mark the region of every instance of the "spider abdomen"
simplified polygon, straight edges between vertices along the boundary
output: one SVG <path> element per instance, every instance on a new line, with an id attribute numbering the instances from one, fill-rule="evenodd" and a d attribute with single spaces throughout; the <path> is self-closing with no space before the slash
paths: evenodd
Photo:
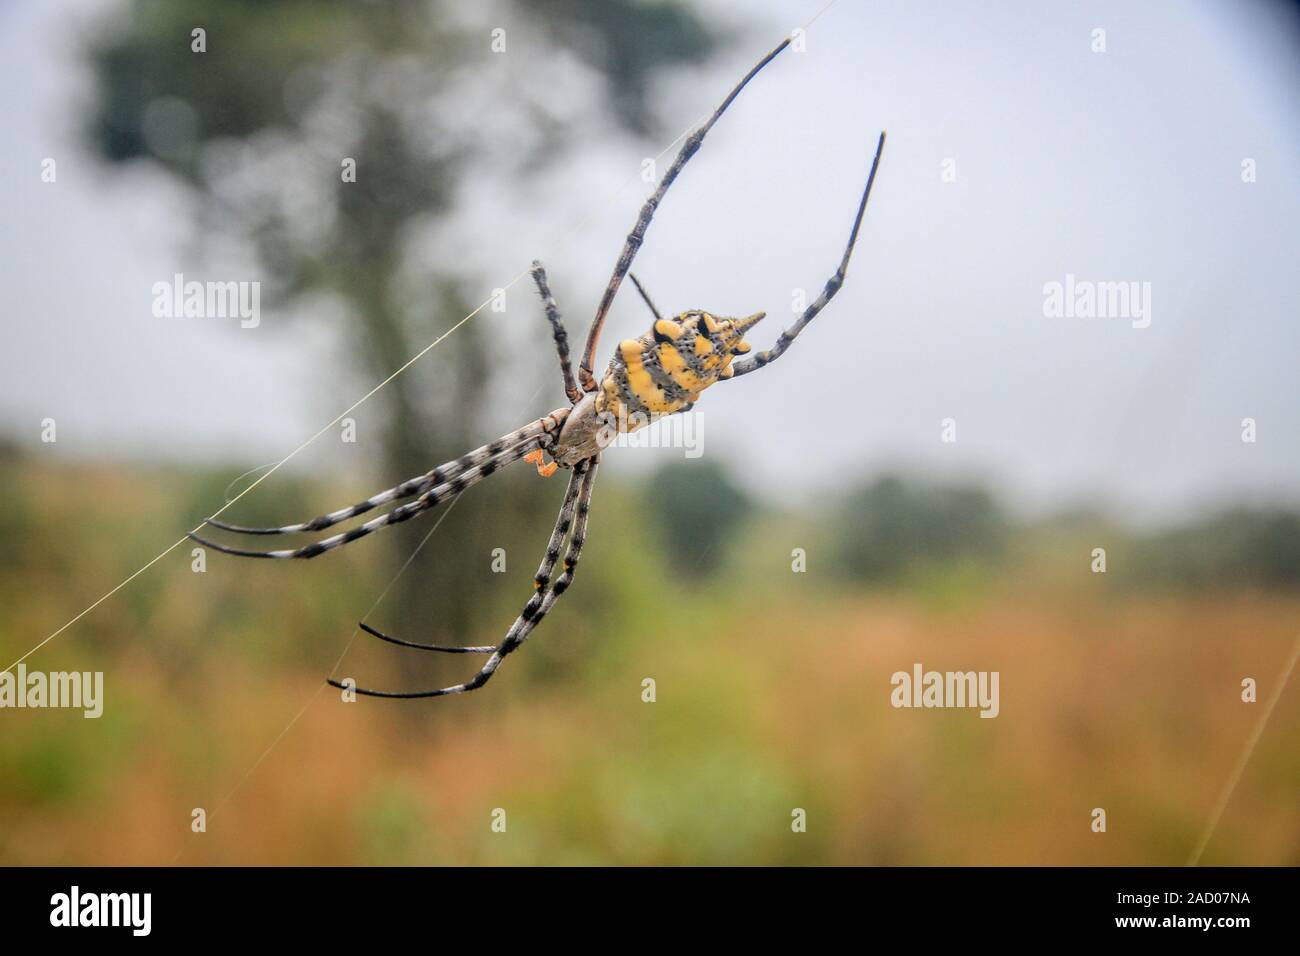
<path id="1" fill-rule="evenodd" d="M 765 315 L 761 312 L 742 319 L 720 318 L 699 310 L 682 313 L 673 319 L 658 319 L 650 331 L 637 338 L 620 342 L 596 393 L 596 411 L 621 432 L 631 432 L 652 422 L 656 417 L 682 411 L 695 402 L 706 387 L 732 376 L 731 363 L 735 356 L 751 351 L 742 335 Z"/>

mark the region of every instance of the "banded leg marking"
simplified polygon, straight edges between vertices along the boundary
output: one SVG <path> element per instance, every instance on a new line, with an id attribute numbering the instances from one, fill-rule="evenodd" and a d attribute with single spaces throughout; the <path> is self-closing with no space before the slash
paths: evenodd
<path id="1" fill-rule="evenodd" d="M 544 267 L 540 261 L 534 260 L 531 273 L 543 302 L 546 316 L 552 328 L 554 341 L 558 356 L 566 395 L 571 403 L 579 402 L 582 394 L 575 381 L 571 365 L 569 344 L 566 330 L 556 302 L 550 289 Z"/>
<path id="2" fill-rule="evenodd" d="M 235 548 L 207 540 L 192 532 L 187 536 L 200 544 L 223 553 L 246 557 L 281 559 L 311 558 L 350 543 L 388 526 L 406 521 L 461 493 L 498 470 L 540 447 L 546 439 L 540 436 L 530 438 L 522 443 L 466 470 L 453 479 L 438 485 L 422 494 L 416 499 L 347 531 L 296 549 L 258 551 Z"/>
<path id="3" fill-rule="evenodd" d="M 552 536 L 535 580 L 548 579 L 558 559 L 558 542 L 564 538 L 559 528 L 572 522 L 573 533 L 564 557 L 564 571 L 551 589 L 539 588 L 526 604 L 524 609 L 479 672 L 466 682 L 433 690 L 409 692 L 393 692 L 359 688 L 352 689 L 359 695 L 395 699 L 416 699 L 461 694 L 477 689 L 488 682 L 506 656 L 522 644 L 572 581 L 585 538 L 591 496 L 598 458 L 593 458 L 575 465 Z M 327 683 L 343 689 L 343 683 L 332 678 Z"/>
<path id="4" fill-rule="evenodd" d="M 769 364 L 783 354 L 798 335 L 829 302 L 843 285 L 848 265 L 853 252 L 886 139 L 883 131 L 880 136 L 865 188 L 860 200 L 851 232 L 839 266 L 818 297 L 789 329 L 782 332 L 771 349 L 758 352 L 732 365 L 734 379 Z"/>
<path id="5" fill-rule="evenodd" d="M 381 505 L 423 493 L 431 488 L 453 479 L 471 468 L 476 467 L 527 439 L 550 431 L 549 417 L 535 421 L 423 474 L 377 494 L 355 505 L 314 518 L 306 522 L 271 528 L 254 528 L 235 525 L 212 518 L 205 520 L 206 524 L 231 532 L 252 535 L 279 535 L 320 531 L 370 511 Z"/>
<path id="6" fill-rule="evenodd" d="M 604 322 L 623 278 L 628 272 L 655 212 L 666 193 L 685 165 L 698 150 L 708 132 L 745 87 L 760 71 L 792 42 L 787 38 L 755 65 L 733 89 L 705 123 L 688 137 L 654 193 L 645 203 L 617 261 L 590 328 L 579 370 L 579 383 L 586 392 L 596 391 L 597 384 L 592 371 L 594 356 Z"/>

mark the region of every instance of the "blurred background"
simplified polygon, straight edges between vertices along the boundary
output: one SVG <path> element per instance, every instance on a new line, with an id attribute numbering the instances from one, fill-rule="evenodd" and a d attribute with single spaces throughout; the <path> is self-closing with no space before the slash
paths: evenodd
<path id="1" fill-rule="evenodd" d="M 1194 851 L 1300 635 L 1300 402 L 1296 402 L 1300 16 L 1283 3 L 971 4 L 839 0 L 737 100 L 663 203 L 634 268 L 664 311 L 770 312 L 750 339 L 764 347 L 835 269 L 880 129 L 890 138 L 846 287 L 778 365 L 708 392 L 693 417 L 701 455 L 674 446 L 607 453 L 576 586 L 484 691 L 455 699 L 344 704 L 320 682 L 335 667 L 364 686 L 419 689 L 460 681 L 473 667 L 356 637 L 357 618 L 415 641 L 495 644 L 526 599 L 565 483 L 516 465 L 445 510 L 312 562 L 247 562 L 210 553 L 203 574 L 181 546 L 25 661 L 29 669 L 105 672 L 105 716 L 88 721 L 77 711 L 0 710 L 0 863 L 1182 864 Z M 9 3 L 0 9 L 0 213 L 5 224 L 0 272 L 10 305 L 0 382 L 0 664 L 15 660 L 210 514 L 500 288 L 506 292 L 354 412 L 355 442 L 331 428 L 223 516 L 250 525 L 300 521 L 394 484 L 564 403 L 549 332 L 528 277 L 506 286 L 540 256 L 577 345 L 644 196 L 643 162 L 708 113 L 751 64 L 824 3 L 231 1 Z M 1294 687 L 1282 696 L 1201 859 L 1210 864 L 1300 864 L 1300 707 Z M 892 708 L 889 676 L 913 666 L 1001 672 L 1001 714 Z M 1150 321 L 1045 317 L 1044 286 L 1067 279 L 1150 282 Z M 181 273 L 186 280 L 261 283 L 260 321 L 154 315 L 154 285 Z M 648 324 L 630 286 L 617 299 L 598 359 Z M 1258 680 L 1260 703 L 1240 701 L 1245 677 Z M 1091 832 L 1093 807 L 1107 809 L 1107 833 Z M 791 809 L 807 810 L 807 833 L 791 832 Z M 193 808 L 208 812 L 207 833 L 191 833 Z"/>

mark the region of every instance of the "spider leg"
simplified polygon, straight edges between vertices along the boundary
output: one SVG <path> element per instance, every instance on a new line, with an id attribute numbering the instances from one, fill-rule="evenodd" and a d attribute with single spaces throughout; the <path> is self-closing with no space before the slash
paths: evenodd
<path id="1" fill-rule="evenodd" d="M 662 320 L 662 316 L 639 280 L 635 274 L 629 272 L 629 277 L 643 300 L 654 316 L 657 321 Z"/>
<path id="2" fill-rule="evenodd" d="M 588 465 L 582 461 L 573 470 L 543 560 L 534 579 L 534 588 L 540 593 L 548 587 L 550 574 L 559 556 L 560 547 L 571 526 L 574 510 Z M 466 648 L 449 648 L 412 642 L 392 637 L 376 630 L 363 622 L 358 625 L 368 633 L 378 638 L 399 645 L 421 649 L 451 652 L 478 653 L 491 653 L 499 650 L 497 646 Z M 540 595 L 537 600 L 540 605 Z"/>
<path id="3" fill-rule="evenodd" d="M 509 653 L 522 644 L 572 583 L 585 541 L 590 504 L 598 458 L 592 458 L 589 472 L 578 497 L 577 512 L 573 533 L 564 557 L 562 573 L 545 596 L 533 615 L 527 620 L 511 645 L 509 635 L 502 645 L 502 656 Z"/>
<path id="4" fill-rule="evenodd" d="M 605 319 L 623 278 L 628 272 L 658 205 L 689 159 L 698 151 L 703 140 L 712 127 L 753 77 L 792 42 L 787 38 L 755 65 L 733 89 L 705 123 L 688 137 L 654 193 L 645 203 L 620 255 L 591 325 L 579 370 L 579 378 L 582 388 L 588 392 L 595 391 L 597 386 L 592 372 L 594 356 Z"/>
<path id="5" fill-rule="evenodd" d="M 381 640 L 397 645 L 422 650 L 449 653 L 491 653 L 496 650 L 496 646 L 448 646 L 419 643 L 397 638 L 379 631 L 363 622 L 359 622 L 359 627 L 367 633 Z"/>
<path id="6" fill-rule="evenodd" d="M 499 469 L 521 458 L 544 443 L 544 437 L 532 437 L 526 441 L 460 473 L 454 478 L 429 489 L 413 500 L 347 531 L 296 549 L 262 551 L 246 550 L 223 545 L 207 540 L 192 532 L 187 536 L 202 545 L 224 553 L 246 557 L 283 559 L 300 558 L 312 558 L 361 538 L 388 526 L 406 521 L 461 493 L 489 476 Z"/>
<path id="7" fill-rule="evenodd" d="M 553 606 L 572 581 L 585 538 L 592 489 L 599 458 L 593 458 L 575 465 L 552 535 L 535 579 L 536 591 L 499 645 L 493 649 L 492 655 L 475 676 L 463 683 L 428 691 L 392 692 L 353 687 L 354 693 L 365 696 L 402 699 L 426 698 L 463 693 L 477 689 L 487 683 L 506 656 L 518 648 Z M 572 525 L 573 533 L 564 556 L 564 570 L 552 587 L 548 587 L 550 576 L 559 558 L 559 547 Z M 328 684 L 343 689 L 343 683 L 330 677 Z"/>
<path id="8" fill-rule="evenodd" d="M 570 360 L 570 353 L 567 334 L 557 304 L 549 287 L 544 267 L 540 261 L 534 260 L 531 273 L 543 301 L 546 317 L 551 324 L 566 394 L 571 403 L 577 403 L 582 395 L 575 382 Z"/>
<path id="9" fill-rule="evenodd" d="M 563 416 L 558 412 L 524 426 L 437 468 L 377 494 L 355 505 L 320 516 L 306 522 L 279 527 L 261 528 L 244 527 L 209 518 L 205 523 L 223 530 L 250 535 L 277 535 L 320 531 L 370 511 L 383 504 L 421 494 L 462 474 L 468 470 L 492 459 L 530 439 L 557 430 L 568 410 L 562 410 Z M 559 416 L 559 422 L 551 422 Z"/>
<path id="10" fill-rule="evenodd" d="M 886 137 L 883 131 L 880 136 L 865 188 L 860 200 L 851 232 L 839 266 L 818 297 L 789 329 L 783 331 L 772 348 L 757 353 L 733 364 L 733 379 L 766 365 L 780 357 L 785 352 L 796 337 L 829 302 L 842 286 L 850 259 L 852 255 L 881 156 Z"/>

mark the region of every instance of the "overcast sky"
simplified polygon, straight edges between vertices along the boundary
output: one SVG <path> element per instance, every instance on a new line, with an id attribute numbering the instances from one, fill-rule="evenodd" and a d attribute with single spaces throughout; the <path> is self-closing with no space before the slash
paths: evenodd
<path id="1" fill-rule="evenodd" d="M 771 313 L 750 338 L 762 348 L 791 320 L 792 289 L 817 293 L 837 262 L 879 130 L 890 139 L 846 287 L 779 364 L 708 392 L 700 404 L 707 454 L 725 456 L 754 489 L 772 494 L 792 485 L 807 499 L 888 467 L 988 477 L 1012 504 L 1033 511 L 1099 498 L 1131 522 L 1159 521 L 1218 500 L 1300 503 L 1300 305 L 1296 266 L 1300 225 L 1300 30 L 1281 5 L 1245 3 L 838 2 L 808 31 L 806 52 L 785 54 L 759 78 L 720 123 L 661 208 L 636 266 L 662 308 Z M 111 171 L 89 157 L 76 136 L 88 83 L 76 44 L 92 3 L 41 2 L 0 6 L 0 89 L 5 117 L 0 154 L 0 282 L 7 305 L 0 386 L 0 433 L 37 447 L 41 418 L 58 420 L 60 454 L 271 461 L 287 453 L 375 383 L 330 378 L 340 359 L 323 317 L 293 323 L 267 309 L 255 331 L 218 319 L 163 320 L 151 315 L 152 285 L 177 273 L 213 279 L 188 248 L 185 210 L 165 181 L 144 171 Z M 614 135 L 524 185 L 485 165 L 433 254 L 455 254 L 482 282 L 482 299 L 538 257 L 546 259 L 573 337 L 579 341 L 646 187 L 635 178 L 651 146 Z M 708 111 L 755 58 L 823 5 L 817 2 L 703 5 L 712 18 L 747 30 L 719 61 L 665 81 L 655 107 L 673 133 Z M 1150 283 L 1150 322 L 1044 315 L 1044 285 L 1070 276 L 1085 281 Z M 535 342 L 536 299 L 522 283 L 507 312 L 478 316 L 507 342 Z M 646 328 L 645 312 L 627 286 L 600 352 Z M 503 394 L 500 426 L 562 403 L 560 388 L 535 400 Z M 608 456 L 615 469 L 640 469 L 681 451 L 618 450 Z M 544 86 L 549 65 L 520 55 L 509 68 Z M 230 369 L 223 379 L 195 382 L 193 357 Z M 461 316 L 430 317 L 430 342 Z M 40 182 L 43 158 L 57 159 L 57 184 Z M 1244 417 L 1257 420 L 1258 441 L 1240 441 Z M 943 419 L 956 420 L 956 443 L 941 442 Z M 1106 52 L 1093 52 L 1095 28 L 1105 29 Z M 1242 182 L 1244 159 L 1254 160 L 1256 182 Z M 327 467 L 334 449 L 303 456 Z"/>

